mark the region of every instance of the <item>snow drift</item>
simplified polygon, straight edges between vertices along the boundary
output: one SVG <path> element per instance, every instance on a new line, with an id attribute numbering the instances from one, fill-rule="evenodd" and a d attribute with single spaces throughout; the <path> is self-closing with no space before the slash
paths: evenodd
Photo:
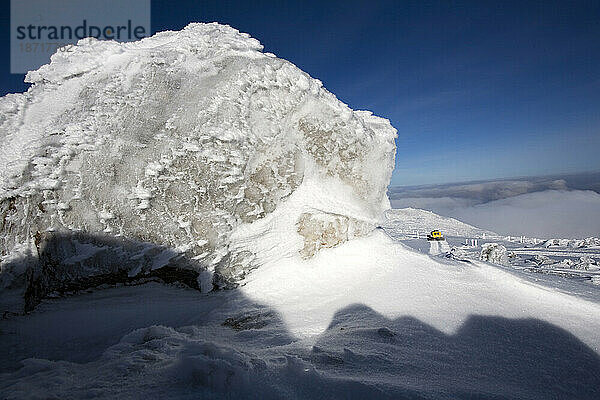
<path id="1" fill-rule="evenodd" d="M 26 81 L 34 84 L 27 93 L 8 95 L 0 99 L 0 235 L 4 287 L 23 274 L 22 259 L 38 260 L 41 251 L 52 252 L 45 257 L 65 267 L 64 278 L 108 273 L 106 265 L 135 277 L 169 265 L 201 272 L 198 284 L 204 289 L 234 284 L 250 270 L 275 257 L 311 258 L 321 247 L 332 247 L 373 230 L 389 203 L 386 193 L 394 162 L 396 130 L 387 121 L 366 111 L 353 111 L 296 66 L 263 51 L 260 42 L 230 27 L 214 24 L 191 24 L 180 32 L 163 32 L 138 42 L 122 43 L 84 39 L 70 52 L 56 52 L 49 64 L 27 74 Z"/>

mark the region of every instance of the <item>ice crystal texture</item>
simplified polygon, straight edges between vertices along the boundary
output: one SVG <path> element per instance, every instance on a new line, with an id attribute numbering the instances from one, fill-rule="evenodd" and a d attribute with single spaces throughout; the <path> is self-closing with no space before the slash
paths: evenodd
<path id="1" fill-rule="evenodd" d="M 81 241 L 81 233 L 126 238 L 170 250 L 156 252 L 163 258 L 142 265 L 129 262 L 145 254 L 147 247 L 133 246 L 137 252 L 119 254 L 128 273 L 140 273 L 185 258 L 186 268 L 196 269 L 220 286 L 235 282 L 267 258 L 291 256 L 310 258 L 322 247 L 331 247 L 372 230 L 389 204 L 386 191 L 393 168 L 396 130 L 386 120 L 365 111 L 353 111 L 307 74 L 289 62 L 264 52 L 260 42 L 230 27 L 214 24 L 192 24 L 178 32 L 162 32 L 138 42 L 122 43 L 84 39 L 69 52 L 56 52 L 49 64 L 27 74 L 26 80 L 34 84 L 27 93 L 9 95 L 0 99 L 0 199 L 1 257 L 13 260 L 15 251 L 36 255 L 35 237 L 44 232 L 77 232 L 78 244 L 103 248 L 101 240 Z M 91 267 L 79 259 L 77 268 Z"/>

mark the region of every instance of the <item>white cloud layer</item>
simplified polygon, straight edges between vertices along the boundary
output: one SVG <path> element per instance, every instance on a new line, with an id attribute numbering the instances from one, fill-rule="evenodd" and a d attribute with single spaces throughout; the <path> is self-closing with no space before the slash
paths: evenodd
<path id="1" fill-rule="evenodd" d="M 488 229 L 502 234 L 521 235 L 544 238 L 559 237 L 579 238 L 593 236 L 600 236 L 600 194 L 592 191 L 575 190 L 571 191 L 557 190 L 547 190 L 539 192 L 528 193 L 475 205 L 472 199 L 457 197 L 431 197 L 392 199 L 392 206 L 396 208 L 412 207 L 426 209 L 442 215 L 452 217 L 484 229 Z"/>

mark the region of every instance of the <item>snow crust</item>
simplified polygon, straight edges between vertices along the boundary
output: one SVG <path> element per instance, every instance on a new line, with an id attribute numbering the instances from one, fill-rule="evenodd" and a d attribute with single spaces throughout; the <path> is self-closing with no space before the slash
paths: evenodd
<path id="1" fill-rule="evenodd" d="M 0 342 L 1 357 L 15 357 L 21 364 L 0 375 L 0 394 L 7 398 L 144 398 L 357 398 L 530 398 L 597 398 L 600 379 L 600 304 L 549 287 L 483 261 L 464 262 L 417 253 L 377 230 L 370 235 L 323 250 L 307 261 L 289 259 L 264 265 L 246 277 L 246 285 L 230 291 L 222 291 L 208 295 L 161 286 L 116 288 L 71 298 L 47 302 L 34 314 L 0 321 L 0 328 L 6 332 L 18 331 L 17 335 L 6 334 Z"/>
<path id="2" fill-rule="evenodd" d="M 263 46 L 256 40 L 226 25 L 193 23 L 178 32 L 163 32 L 137 42 L 123 43 L 85 39 L 70 51 L 53 54 L 51 63 L 27 74 L 26 80 L 34 84 L 27 93 L 8 95 L 0 99 L 0 236 L 3 274 L 10 274 L 7 259 L 38 257 L 34 236 L 39 232 L 78 232 L 120 237 L 170 249 L 169 257 L 160 251 L 158 263 L 168 265 L 171 259 L 187 260 L 183 267 L 203 271 L 200 287 L 229 286 L 273 256 L 310 258 L 323 247 L 332 247 L 372 231 L 389 205 L 386 190 L 393 169 L 396 131 L 387 121 L 366 111 L 354 111 L 323 88 L 322 84 L 286 61 L 262 52 Z M 111 254 L 129 274 L 146 273 L 155 263 L 141 265 L 116 251 Z M 84 270 L 94 266 L 79 259 Z"/>

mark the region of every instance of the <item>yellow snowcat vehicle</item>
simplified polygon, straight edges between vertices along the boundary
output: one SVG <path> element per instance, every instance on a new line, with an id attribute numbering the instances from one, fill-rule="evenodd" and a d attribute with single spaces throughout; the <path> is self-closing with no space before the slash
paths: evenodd
<path id="1" fill-rule="evenodd" d="M 427 240 L 430 241 L 441 241 L 445 240 L 440 231 L 438 230 L 433 230 L 435 231 L 431 231 L 430 234 L 427 235 Z"/>

